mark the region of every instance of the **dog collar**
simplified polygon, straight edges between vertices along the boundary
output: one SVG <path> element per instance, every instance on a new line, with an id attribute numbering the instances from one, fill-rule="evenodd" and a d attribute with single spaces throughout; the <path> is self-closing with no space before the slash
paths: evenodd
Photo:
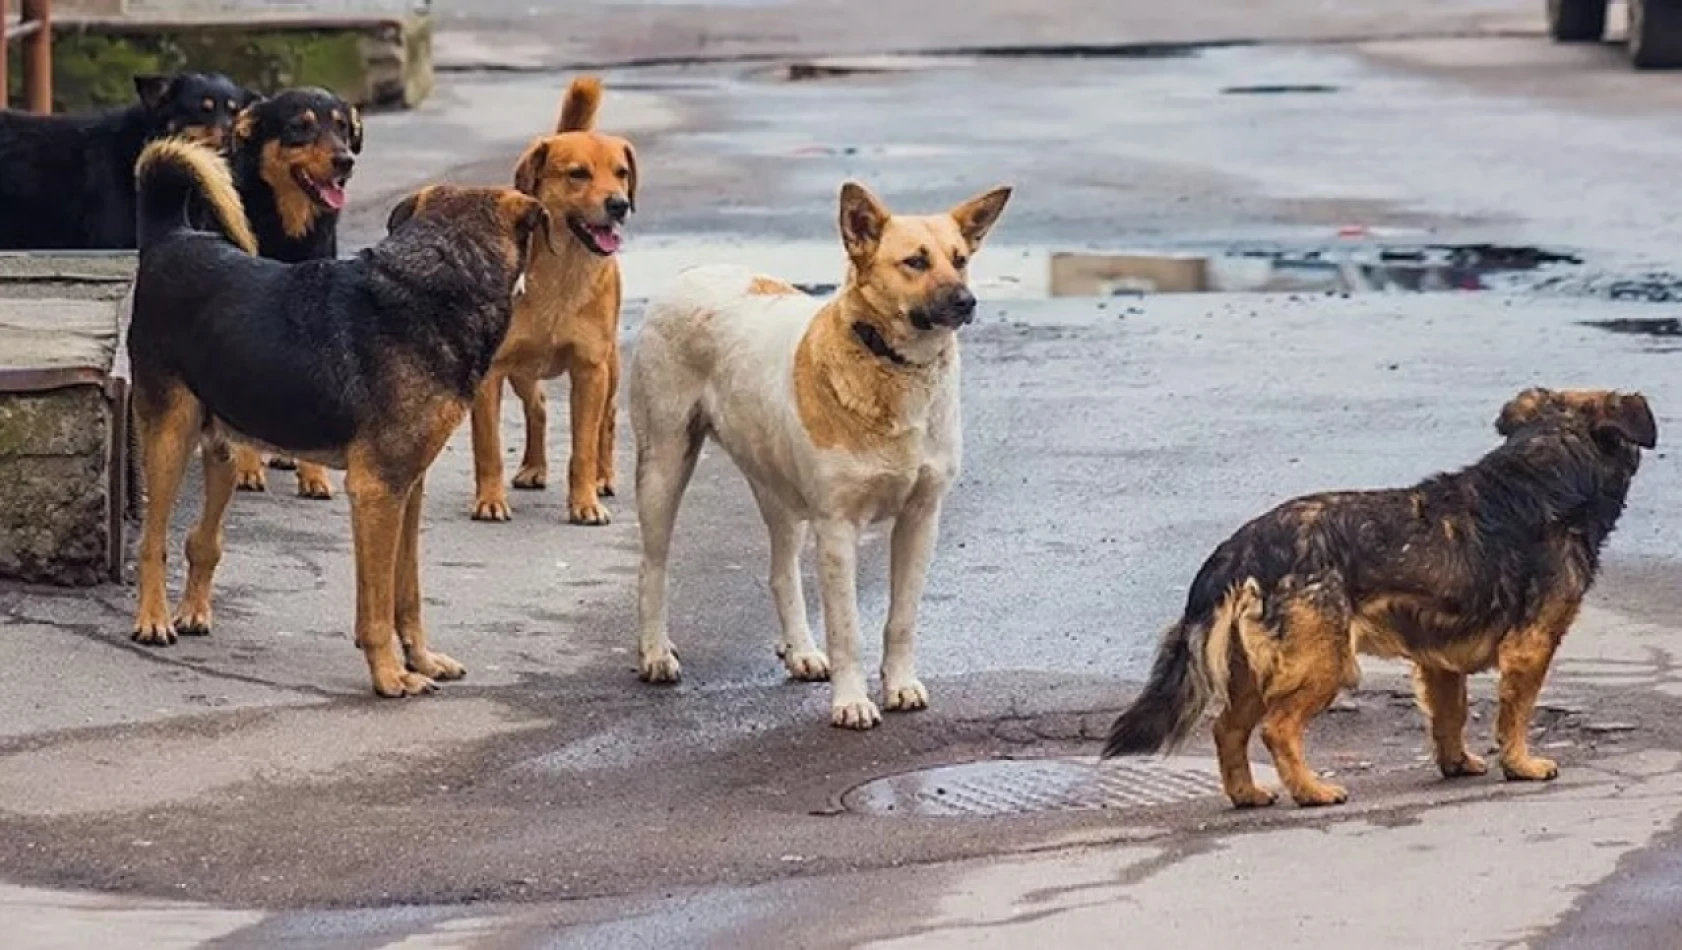
<path id="1" fill-rule="evenodd" d="M 873 325 L 860 321 L 855 321 L 852 325 L 852 333 L 864 347 L 874 355 L 897 366 L 911 368 L 917 365 L 892 348 Z"/>

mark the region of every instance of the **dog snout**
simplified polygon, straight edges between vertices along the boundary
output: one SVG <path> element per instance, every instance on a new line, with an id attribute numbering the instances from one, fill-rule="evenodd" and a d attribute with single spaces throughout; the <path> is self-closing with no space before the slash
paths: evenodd
<path id="1" fill-rule="evenodd" d="M 355 158 L 347 151 L 336 151 L 332 159 L 333 170 L 340 176 L 349 176 L 355 165 Z"/>
<path id="2" fill-rule="evenodd" d="M 949 292 L 942 308 L 950 315 L 950 322 L 954 325 L 965 325 L 973 321 L 977 302 L 973 294 L 967 287 L 959 286 Z"/>
<path id="3" fill-rule="evenodd" d="M 604 201 L 604 210 L 609 217 L 615 221 L 624 221 L 630 209 L 630 201 L 625 197 L 615 193 Z"/>

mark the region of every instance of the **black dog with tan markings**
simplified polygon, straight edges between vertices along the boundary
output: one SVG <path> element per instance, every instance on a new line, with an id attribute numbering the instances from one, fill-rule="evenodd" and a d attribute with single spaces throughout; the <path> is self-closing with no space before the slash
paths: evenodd
<path id="1" fill-rule="evenodd" d="M 205 634 L 211 627 L 211 579 L 222 552 L 222 522 L 234 489 L 231 439 L 347 471 L 356 563 L 356 642 L 366 656 L 375 692 L 384 696 L 412 695 L 464 674 L 461 664 L 429 649 L 420 616 L 418 533 L 425 472 L 465 415 L 512 318 L 513 296 L 522 290 L 533 241 L 550 238 L 549 217 L 537 200 L 509 189 L 428 188 L 407 199 L 392 212 L 387 239 L 353 259 L 288 264 L 253 256 L 256 246 L 227 167 L 214 152 L 192 143 L 165 140 L 148 147 L 137 166 L 141 250 L 128 343 L 133 375 L 133 402 L 148 497 L 139 554 L 139 598 L 134 640 L 168 646 L 181 634 Z M 164 574 L 167 527 L 185 465 L 195 444 L 202 444 L 205 473 L 204 513 L 187 540 L 188 582 L 174 621 L 168 611 Z M 189 202 L 210 209 L 220 234 L 193 230 L 186 221 Z"/>
<path id="2" fill-rule="evenodd" d="M 1211 554 L 1192 583 L 1183 618 L 1166 632 L 1144 693 L 1113 724 L 1104 757 L 1153 752 L 1182 743 L 1208 706 L 1221 709 L 1213 729 L 1225 791 L 1238 808 L 1271 805 L 1275 796 L 1254 783 L 1246 751 L 1257 724 L 1288 792 L 1300 806 L 1342 804 L 1346 790 L 1320 780 L 1304 761 L 1302 735 L 1309 721 L 1358 680 L 1357 652 L 1411 660 L 1419 705 L 1428 721 L 1437 764 L 1444 777 L 1484 774 L 1487 766 L 1466 748 L 1467 675 L 1496 667 L 1500 673 L 1497 735 L 1502 772 L 1512 780 L 1548 780 L 1557 776 L 1557 764 L 1529 753 L 1528 724 L 1551 660 L 1596 576 L 1602 547 L 1615 528 L 1643 450 L 1656 446 L 1656 422 L 1642 395 L 1590 390 L 1556 391 L 1537 388 L 1522 392 L 1502 409 L 1495 428 L 1506 441 L 1469 468 L 1428 479 L 1409 489 L 1321 494 L 1291 500 L 1242 527 Z"/>

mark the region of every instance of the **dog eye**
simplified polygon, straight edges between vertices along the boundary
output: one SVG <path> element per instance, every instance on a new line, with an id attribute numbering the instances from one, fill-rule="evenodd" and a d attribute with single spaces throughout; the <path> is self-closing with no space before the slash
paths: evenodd
<path id="1" fill-rule="evenodd" d="M 568 170 L 568 176 L 572 181 L 583 182 L 591 180 L 593 176 L 591 170 L 585 167 L 579 167 Z"/>
<path id="2" fill-rule="evenodd" d="M 905 259 L 901 262 L 903 266 L 910 270 L 919 272 L 928 270 L 930 266 L 930 259 L 926 252 L 920 252 Z"/>
<path id="3" fill-rule="evenodd" d="M 621 167 L 615 171 L 616 178 L 620 180 L 627 180 L 629 177 L 629 169 Z"/>
<path id="4" fill-rule="evenodd" d="M 215 101 L 210 99 L 206 99 L 201 102 L 200 107 L 202 112 L 209 113 L 215 110 Z"/>
<path id="5" fill-rule="evenodd" d="M 968 259 L 964 254 L 955 251 L 952 258 L 952 263 L 956 269 L 961 270 L 966 267 Z"/>

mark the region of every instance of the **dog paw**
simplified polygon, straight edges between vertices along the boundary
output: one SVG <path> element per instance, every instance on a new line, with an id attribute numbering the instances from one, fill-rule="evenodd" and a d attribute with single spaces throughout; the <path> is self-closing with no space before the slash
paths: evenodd
<path id="1" fill-rule="evenodd" d="M 176 632 L 181 636 L 208 636 L 212 629 L 212 612 L 208 604 L 200 606 L 191 606 L 183 604 L 178 612 L 173 624 Z"/>
<path id="2" fill-rule="evenodd" d="M 165 619 L 142 619 L 137 622 L 136 627 L 131 636 L 134 643 L 150 646 L 172 646 L 178 641 L 177 632 L 172 623 Z"/>
<path id="3" fill-rule="evenodd" d="M 266 492 L 266 476 L 261 468 L 238 470 L 235 476 L 235 486 L 238 491 L 253 492 Z"/>
<path id="4" fill-rule="evenodd" d="M 443 681 L 456 680 L 465 677 L 467 671 L 463 665 L 444 654 L 426 650 L 409 652 L 407 659 L 407 665 L 411 671 L 433 680 Z"/>
<path id="5" fill-rule="evenodd" d="M 1318 807 L 1340 805 L 1348 802 L 1348 794 L 1346 789 L 1340 786 L 1321 782 L 1315 782 L 1292 792 L 1292 796 L 1299 807 Z"/>
<path id="6" fill-rule="evenodd" d="M 387 698 L 402 698 L 435 691 L 437 686 L 433 679 L 419 673 L 402 670 L 395 670 L 388 672 L 375 674 L 373 678 L 373 689 L 377 695 Z"/>
<path id="7" fill-rule="evenodd" d="M 639 677 L 642 681 L 653 684 L 672 684 L 681 681 L 681 665 L 676 651 L 669 646 L 643 654 L 639 659 Z"/>
<path id="8" fill-rule="evenodd" d="M 1481 776 L 1487 773 L 1488 767 L 1484 760 L 1470 753 L 1463 753 L 1460 759 L 1439 763 L 1439 770 L 1444 779 Z"/>
<path id="9" fill-rule="evenodd" d="M 918 680 L 913 678 L 907 681 L 885 685 L 884 709 L 888 711 L 910 712 L 927 709 L 929 702 L 929 695 L 925 686 Z"/>
<path id="10" fill-rule="evenodd" d="M 839 698 L 833 702 L 831 721 L 833 726 L 861 731 L 873 728 L 881 722 L 881 716 L 876 704 L 865 698 L 845 700 Z"/>
<path id="11" fill-rule="evenodd" d="M 511 520 L 512 514 L 510 506 L 505 499 L 495 498 L 477 500 L 472 515 L 472 520 L 488 522 L 507 522 Z"/>
<path id="12" fill-rule="evenodd" d="M 289 457 L 276 455 L 268 458 L 267 463 L 268 467 L 277 470 L 290 471 L 298 468 L 296 459 Z"/>
<path id="13" fill-rule="evenodd" d="M 805 682 L 815 682 L 828 681 L 830 674 L 830 666 L 826 654 L 816 650 L 786 650 L 781 653 L 781 658 L 791 678 Z"/>
<path id="14" fill-rule="evenodd" d="M 1229 797 L 1235 809 L 1249 809 L 1269 807 L 1275 804 L 1278 796 L 1272 791 L 1253 785 L 1248 787 L 1227 792 Z"/>
<path id="15" fill-rule="evenodd" d="M 514 476 L 512 482 L 514 488 L 524 490 L 542 490 L 546 488 L 547 482 L 547 466 L 523 466 Z"/>
<path id="16" fill-rule="evenodd" d="M 1502 769 L 1506 779 L 1510 781 L 1549 781 L 1557 778 L 1559 772 L 1557 763 L 1552 760 L 1530 756 L 1502 762 Z"/>
<path id="17" fill-rule="evenodd" d="M 297 485 L 297 492 L 300 497 L 315 500 L 330 500 L 333 496 L 333 490 L 331 484 L 324 474 L 316 473 L 306 474 L 300 470 Z"/>
<path id="18" fill-rule="evenodd" d="M 569 504 L 569 520 L 571 524 L 584 526 L 604 526 L 609 524 L 611 520 L 608 511 L 597 502 L 591 502 L 587 504 Z"/>

